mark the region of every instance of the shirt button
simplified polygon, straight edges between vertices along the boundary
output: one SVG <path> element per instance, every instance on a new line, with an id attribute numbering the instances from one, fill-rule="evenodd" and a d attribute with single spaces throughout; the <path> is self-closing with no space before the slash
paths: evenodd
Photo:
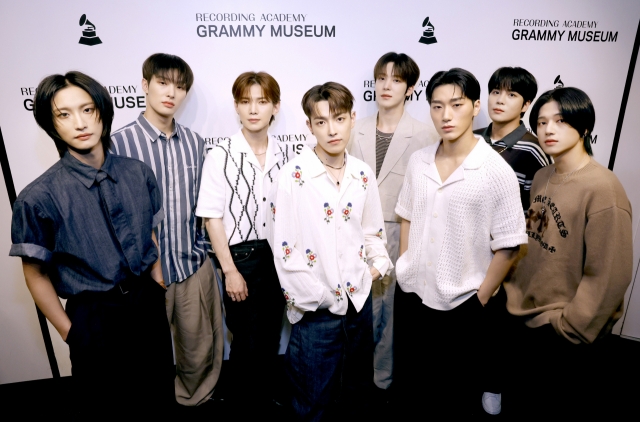
<path id="1" fill-rule="evenodd" d="M 439 188 L 437 191 L 438 193 L 442 193 L 443 189 L 444 188 Z"/>
<path id="2" fill-rule="evenodd" d="M 438 216 L 438 215 L 435 211 L 433 214 L 434 219 L 435 218 L 439 217 Z"/>
<path id="3" fill-rule="evenodd" d="M 266 201 L 266 197 L 263 197 L 263 202 Z"/>
<path id="4" fill-rule="evenodd" d="M 431 243 L 434 243 L 435 241 L 436 240 L 432 237 L 430 240 Z"/>
<path id="5" fill-rule="evenodd" d="M 432 262 L 430 261 L 429 262 L 428 260 L 427 265 L 429 268 L 432 264 Z"/>
<path id="6" fill-rule="evenodd" d="M 266 225 L 266 223 L 263 223 L 263 227 L 267 226 Z"/>

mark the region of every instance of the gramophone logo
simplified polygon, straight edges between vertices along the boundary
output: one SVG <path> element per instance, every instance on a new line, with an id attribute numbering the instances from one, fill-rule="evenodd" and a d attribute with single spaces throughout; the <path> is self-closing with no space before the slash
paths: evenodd
<path id="1" fill-rule="evenodd" d="M 555 88 L 562 88 L 564 87 L 564 83 L 562 82 L 561 77 L 559 74 L 554 80 Z"/>
<path id="2" fill-rule="evenodd" d="M 434 31 L 434 25 L 430 21 L 429 17 L 426 17 L 423 22 L 422 27 L 425 28 L 419 42 L 427 45 L 437 43 L 437 39 L 435 38 Z"/>
<path id="3" fill-rule="evenodd" d="M 102 42 L 95 32 L 95 25 L 93 24 L 87 19 L 86 14 L 83 14 L 80 19 L 79 24 L 82 28 L 83 26 L 82 36 L 79 41 L 80 44 L 91 46 L 103 43 Z"/>

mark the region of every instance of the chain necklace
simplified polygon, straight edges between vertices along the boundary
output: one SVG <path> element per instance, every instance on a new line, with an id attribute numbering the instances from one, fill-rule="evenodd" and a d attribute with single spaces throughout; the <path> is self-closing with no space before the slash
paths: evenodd
<path id="1" fill-rule="evenodd" d="M 337 177 L 332 174 L 334 173 L 330 172 L 329 173 L 336 178 L 336 185 L 339 186 L 340 184 L 339 180 L 338 180 L 341 175 L 344 168 L 346 164 L 346 152 L 343 159 L 343 164 L 339 167 L 335 167 L 323 162 L 318 155 L 314 147 L 313 152 L 314 150 L 314 153 L 321 163 L 325 166 L 336 170 L 340 170 Z"/>

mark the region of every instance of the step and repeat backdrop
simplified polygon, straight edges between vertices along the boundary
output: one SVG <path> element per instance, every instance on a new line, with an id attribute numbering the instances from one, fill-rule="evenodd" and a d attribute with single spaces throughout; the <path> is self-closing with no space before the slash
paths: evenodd
<path id="1" fill-rule="evenodd" d="M 315 141 L 307 129 L 300 103 L 303 93 L 313 85 L 336 80 L 353 91 L 357 118 L 375 114 L 373 67 L 379 56 L 390 51 L 408 53 L 422 70 L 418 84 L 406 107 L 417 120 L 430 121 L 425 89 L 430 76 L 440 70 L 458 66 L 473 72 L 481 84 L 483 109 L 487 98 L 487 81 L 495 69 L 502 66 L 522 66 L 538 79 L 539 93 L 560 85 L 580 87 L 592 97 L 597 113 L 593 147 L 597 161 L 608 165 L 640 16 L 640 1 L 552 1 L 452 0 L 445 3 L 421 0 L 375 1 L 215 1 L 113 1 L 105 2 L 67 1 L 62 4 L 43 0 L 26 2 L 4 2 L 0 8 L 0 49 L 3 58 L 0 68 L 0 125 L 13 184 L 17 193 L 59 159 L 53 143 L 36 124 L 32 114 L 33 98 L 38 82 L 48 74 L 79 70 L 99 80 L 109 91 L 116 109 L 114 130 L 130 122 L 145 109 L 145 96 L 141 86 L 141 66 L 145 58 L 158 51 L 179 55 L 190 64 L 196 80 L 176 119 L 199 133 L 211 145 L 232 135 L 240 128 L 231 93 L 232 83 L 240 73 L 251 70 L 269 72 L 279 82 L 282 94 L 281 110 L 270 130 L 279 142 L 296 152 Z M 0 383 L 49 377 L 45 346 L 29 296 L 19 289 L 25 289 L 19 259 L 4 257 L 5 277 L 2 283 L 21 293 L 5 299 L 0 307 L 2 334 Z M 68 350 L 53 329 L 51 336 L 62 376 L 69 373 Z M 2 209 L 0 224 L 8 234 L 11 212 L 7 202 Z M 481 128 L 489 123 L 487 112 L 482 110 L 474 125 Z M 4 237 L 0 253 L 6 256 L 10 242 Z M 639 110 L 627 111 L 627 118 L 637 118 Z M 39 370 L 21 370 L 28 366 Z"/>

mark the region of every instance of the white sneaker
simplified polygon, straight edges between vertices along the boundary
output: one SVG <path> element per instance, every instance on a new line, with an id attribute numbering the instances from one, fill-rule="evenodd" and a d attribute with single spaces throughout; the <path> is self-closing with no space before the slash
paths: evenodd
<path id="1" fill-rule="evenodd" d="M 501 410 L 501 394 L 499 393 L 497 394 L 488 392 L 484 392 L 482 398 L 482 405 L 485 412 L 491 415 L 496 415 L 500 414 Z"/>

